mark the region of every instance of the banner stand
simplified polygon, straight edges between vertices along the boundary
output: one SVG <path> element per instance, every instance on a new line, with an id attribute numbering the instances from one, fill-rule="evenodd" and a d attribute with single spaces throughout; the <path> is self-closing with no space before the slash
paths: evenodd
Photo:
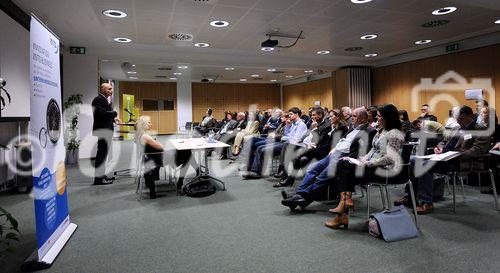
<path id="1" fill-rule="evenodd" d="M 46 269 L 50 267 L 58 255 L 76 230 L 78 226 L 71 222 L 54 244 L 49 250 L 43 258 L 39 259 L 38 255 L 38 251 L 36 250 L 26 259 L 21 268 L 25 272 L 40 270 Z"/>
<path id="2" fill-rule="evenodd" d="M 52 31 L 32 13 L 30 25 L 30 75 L 31 87 L 30 108 L 31 112 L 30 125 L 30 139 L 32 139 L 33 185 L 35 222 L 37 245 L 37 249 L 24 263 L 21 268 L 24 271 L 31 271 L 49 268 L 77 228 L 77 224 L 71 223 L 69 215 L 67 180 L 67 173 L 65 163 L 65 148 L 63 138 L 64 134 L 63 117 L 60 105 L 62 106 L 60 72 L 60 40 Z"/>

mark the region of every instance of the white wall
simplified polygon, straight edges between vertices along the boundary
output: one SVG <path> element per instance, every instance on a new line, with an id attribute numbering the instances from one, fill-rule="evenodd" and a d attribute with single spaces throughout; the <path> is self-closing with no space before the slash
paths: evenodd
<path id="1" fill-rule="evenodd" d="M 75 94 L 82 94 L 83 105 L 79 119 L 79 127 L 80 139 L 84 139 L 85 137 L 92 136 L 92 129 L 93 121 L 91 103 L 98 93 L 99 78 L 98 73 L 98 60 L 96 56 L 68 54 L 70 52 L 63 52 L 64 56 L 63 61 L 63 102 L 67 100 L 70 95 Z M 96 139 L 92 137 L 87 141 L 82 141 L 80 148 L 80 158 L 89 158 L 95 156 Z"/>
<path id="2" fill-rule="evenodd" d="M 177 121 L 178 126 L 184 126 L 188 122 L 192 122 L 192 83 L 189 81 L 177 81 L 177 115 L 178 123 Z"/>
<path id="3" fill-rule="evenodd" d="M 30 117 L 30 69 L 29 65 L 30 57 L 30 35 L 28 31 L 2 11 L 0 11 L 0 77 L 5 79 L 7 83 L 5 88 L 9 93 L 12 100 L 12 104 L 7 104 L 1 112 L 2 117 Z M 6 97 L 2 90 L 2 96 Z M 5 99 L 6 104 L 9 101 Z"/>

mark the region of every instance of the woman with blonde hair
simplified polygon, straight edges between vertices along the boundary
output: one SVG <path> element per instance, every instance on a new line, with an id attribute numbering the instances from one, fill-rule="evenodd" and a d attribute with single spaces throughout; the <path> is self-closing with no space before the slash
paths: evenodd
<path id="1" fill-rule="evenodd" d="M 260 124 L 257 118 L 258 114 L 254 112 L 250 112 L 248 116 L 248 120 L 246 128 L 241 131 L 237 133 L 232 148 L 232 155 L 236 157 L 239 153 L 241 149 L 243 142 L 245 142 L 249 139 L 253 137 L 259 136 L 259 126 Z"/>
<path id="2" fill-rule="evenodd" d="M 149 134 L 152 124 L 149 116 L 140 116 L 136 123 L 135 141 L 139 148 L 144 151 L 145 158 L 145 162 L 146 170 L 144 174 L 145 183 L 150 192 L 150 199 L 156 199 L 155 181 L 159 179 L 159 171 L 163 163 L 163 158 L 164 146 L 156 140 Z"/>

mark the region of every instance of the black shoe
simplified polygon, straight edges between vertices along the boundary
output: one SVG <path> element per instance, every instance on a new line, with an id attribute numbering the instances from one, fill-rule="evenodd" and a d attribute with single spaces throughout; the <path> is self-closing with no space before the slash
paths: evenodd
<path id="1" fill-rule="evenodd" d="M 104 178 L 100 178 L 102 179 L 95 179 L 93 185 L 109 185 L 113 183 L 113 181 L 111 180 L 107 180 Z"/>
<path id="2" fill-rule="evenodd" d="M 115 176 L 107 177 L 109 176 L 104 176 L 104 179 L 109 180 L 114 180 L 117 178 Z"/>
<path id="3" fill-rule="evenodd" d="M 249 172 L 241 177 L 243 177 L 243 179 L 260 179 L 261 177 L 258 173 L 254 172 Z"/>
<path id="4" fill-rule="evenodd" d="M 275 173 L 274 178 L 281 178 L 285 176 L 286 175 L 284 171 L 282 170 L 283 171 L 279 171 L 276 175 Z"/>
<path id="5" fill-rule="evenodd" d="M 303 209 L 305 209 L 308 205 L 312 203 L 312 201 L 305 198 L 298 194 L 296 194 L 286 199 L 281 201 L 282 205 L 290 207 L 292 210 L 299 206 Z"/>
<path id="6" fill-rule="evenodd" d="M 295 180 L 295 178 L 291 176 L 288 176 L 286 180 L 278 182 L 273 185 L 273 187 L 277 188 L 281 187 L 292 186 L 294 184 Z"/>

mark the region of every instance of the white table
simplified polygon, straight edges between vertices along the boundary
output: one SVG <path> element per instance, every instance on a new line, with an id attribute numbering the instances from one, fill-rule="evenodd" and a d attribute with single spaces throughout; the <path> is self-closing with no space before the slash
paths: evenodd
<path id="1" fill-rule="evenodd" d="M 214 140 L 214 143 L 209 143 L 206 138 L 189 138 L 185 139 L 171 139 L 169 140 L 178 151 L 186 150 L 190 150 L 198 155 L 198 161 L 200 168 L 199 174 L 189 182 L 182 187 L 187 187 L 188 185 L 193 183 L 202 178 L 207 178 L 211 181 L 215 180 L 215 181 L 219 182 L 222 186 L 221 190 L 225 190 L 225 183 L 219 179 L 214 177 L 210 175 L 209 171 L 207 149 L 223 148 L 231 146 L 227 144 L 219 141 Z"/>

